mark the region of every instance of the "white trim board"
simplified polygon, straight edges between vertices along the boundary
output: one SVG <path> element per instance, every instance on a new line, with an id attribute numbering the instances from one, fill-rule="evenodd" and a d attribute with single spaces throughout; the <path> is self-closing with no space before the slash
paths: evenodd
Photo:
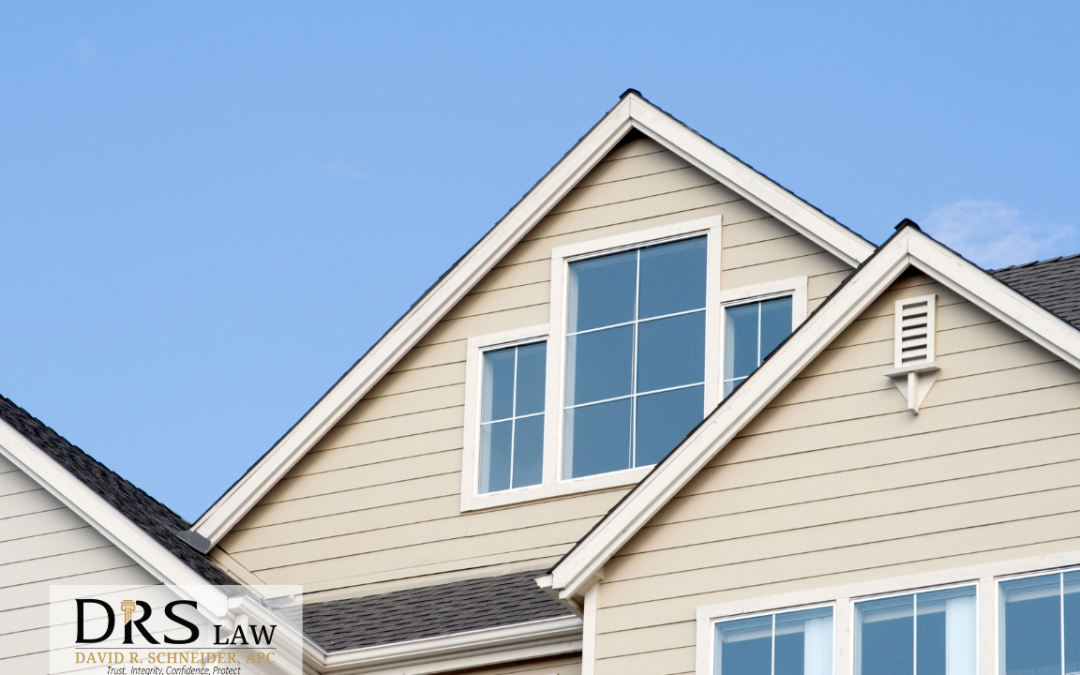
<path id="1" fill-rule="evenodd" d="M 880 249 L 828 301 L 741 386 L 553 568 L 550 581 L 551 590 L 564 600 L 578 597 L 605 564 L 665 504 L 759 413 L 764 407 L 910 265 L 923 271 L 1076 367 L 1080 367 L 1080 332 L 913 227 L 905 227 Z"/>
<path id="2" fill-rule="evenodd" d="M 635 93 L 630 92 L 471 250 L 396 323 L 339 381 L 241 478 L 192 527 L 213 546 L 301 459 L 450 309 L 634 127 L 644 133 L 851 265 L 861 262 L 872 254 L 874 246 L 686 127 Z"/>

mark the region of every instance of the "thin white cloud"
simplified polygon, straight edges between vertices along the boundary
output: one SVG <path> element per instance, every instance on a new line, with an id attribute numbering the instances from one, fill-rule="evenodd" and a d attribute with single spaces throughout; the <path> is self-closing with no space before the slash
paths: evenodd
<path id="1" fill-rule="evenodd" d="M 96 60 L 96 50 L 94 45 L 89 39 L 79 39 L 76 43 L 71 53 L 72 58 L 78 63 L 84 65 L 90 65 Z"/>
<path id="2" fill-rule="evenodd" d="M 997 201 L 965 198 L 935 210 L 921 223 L 927 233 L 949 246 L 968 259 L 988 269 L 993 269 L 1063 255 L 1059 245 L 1075 231 L 1072 226 L 1057 226 L 1034 222 L 1016 209 Z"/>

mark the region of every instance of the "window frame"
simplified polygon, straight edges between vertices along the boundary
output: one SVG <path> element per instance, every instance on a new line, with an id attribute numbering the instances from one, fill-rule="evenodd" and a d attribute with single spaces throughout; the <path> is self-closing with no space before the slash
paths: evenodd
<path id="1" fill-rule="evenodd" d="M 832 609 L 833 629 L 832 634 L 833 660 L 834 675 L 836 671 L 836 646 L 838 634 L 837 625 L 837 600 L 828 600 L 809 604 L 776 608 L 724 616 L 713 616 L 708 619 L 709 641 L 708 647 L 709 653 L 705 672 L 711 675 L 715 674 L 716 632 L 716 625 L 723 622 L 755 618 L 817 609 L 828 608 Z"/>
<path id="2" fill-rule="evenodd" d="M 994 642 L 993 646 L 994 668 L 994 673 L 1004 673 L 1005 661 L 1005 644 L 1003 639 L 1004 623 L 1003 583 L 1022 579 L 1056 575 L 1063 575 L 1070 572 L 1080 572 L 1080 562 L 1051 568 L 1035 570 L 997 576 L 994 578 L 993 593 L 993 602 Z M 1062 626 L 1062 635 L 1064 635 L 1064 626 Z"/>
<path id="3" fill-rule="evenodd" d="M 560 494 L 636 484 L 656 465 L 633 467 L 617 471 L 574 478 L 563 478 L 564 378 L 566 366 L 566 335 L 570 263 L 670 242 L 706 236 L 706 285 L 705 318 L 706 324 L 705 377 L 703 417 L 719 403 L 719 311 L 714 298 L 719 296 L 721 279 L 722 216 L 716 215 L 552 248 L 551 258 L 551 297 L 549 327 L 547 386 L 544 456 L 544 484 L 555 486 Z"/>
<path id="4" fill-rule="evenodd" d="M 732 307 L 756 303 L 777 298 L 792 297 L 792 333 L 804 322 L 808 314 L 808 276 L 801 276 L 722 291 L 719 294 L 719 353 L 716 367 L 719 373 L 719 384 L 718 395 L 722 398 L 724 385 L 728 378 L 724 368 L 726 349 L 727 310 Z"/>

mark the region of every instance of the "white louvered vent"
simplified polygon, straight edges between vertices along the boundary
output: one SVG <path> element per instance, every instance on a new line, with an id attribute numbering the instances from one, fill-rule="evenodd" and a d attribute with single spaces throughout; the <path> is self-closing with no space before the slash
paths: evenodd
<path id="1" fill-rule="evenodd" d="M 909 410 L 917 414 L 923 401 L 938 377 L 940 365 L 935 362 L 935 337 L 936 295 L 927 295 L 897 301 L 895 307 L 894 368 L 885 373 L 907 400 Z"/>
<path id="2" fill-rule="evenodd" d="M 900 368 L 933 362 L 935 357 L 935 295 L 929 295 L 897 301 L 895 311 L 895 352 L 894 367 Z"/>

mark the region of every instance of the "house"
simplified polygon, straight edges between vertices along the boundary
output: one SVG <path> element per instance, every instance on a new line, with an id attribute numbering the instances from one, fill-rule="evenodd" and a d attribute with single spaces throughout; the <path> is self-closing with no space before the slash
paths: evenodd
<path id="1" fill-rule="evenodd" d="M 1080 671 L 1080 279 L 1080 256 L 986 272 L 905 221 L 877 248 L 630 90 L 505 217 L 422 297 L 257 464 L 191 527 L 9 403 L 0 406 L 0 523 L 0 647 L 0 666 L 20 672 L 41 671 L 42 588 L 73 578 L 199 578 L 203 584 L 302 584 L 307 673 L 661 674 L 1060 674 Z"/>

